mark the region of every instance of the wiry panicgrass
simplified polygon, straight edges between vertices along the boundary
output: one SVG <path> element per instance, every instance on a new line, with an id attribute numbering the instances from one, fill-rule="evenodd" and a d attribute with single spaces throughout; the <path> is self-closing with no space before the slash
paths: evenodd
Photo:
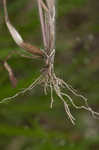
<path id="1" fill-rule="evenodd" d="M 13 96 L 6 98 L 3 99 L 0 103 L 3 103 L 15 98 L 21 94 L 23 94 L 31 90 L 36 86 L 39 84 L 43 84 L 44 86 L 44 92 L 46 96 L 49 88 L 50 89 L 51 97 L 51 102 L 50 106 L 52 109 L 54 100 L 53 92 L 57 93 L 56 94 L 63 103 L 65 111 L 67 114 L 72 123 L 75 124 L 75 119 L 70 110 L 69 106 L 66 101 L 65 98 L 66 97 L 70 101 L 74 108 L 79 109 L 84 109 L 90 112 L 94 118 L 99 118 L 96 116 L 99 116 L 99 113 L 93 111 L 89 106 L 86 98 L 83 96 L 79 94 L 70 86 L 64 81 L 56 76 L 55 72 L 54 71 L 54 67 L 55 49 L 55 18 L 56 14 L 55 9 L 55 0 L 46 0 L 46 3 L 43 2 L 43 0 L 37 0 L 39 11 L 40 19 L 42 30 L 43 39 L 44 47 L 44 52 L 45 56 L 44 59 L 45 63 L 45 67 L 42 69 L 41 74 L 37 79 L 26 88 L 21 91 L 17 93 Z M 72 98 L 68 94 L 64 92 L 64 88 L 67 88 L 70 92 L 76 96 L 81 98 L 84 101 L 84 105 L 81 106 L 77 106 L 74 102 Z"/>

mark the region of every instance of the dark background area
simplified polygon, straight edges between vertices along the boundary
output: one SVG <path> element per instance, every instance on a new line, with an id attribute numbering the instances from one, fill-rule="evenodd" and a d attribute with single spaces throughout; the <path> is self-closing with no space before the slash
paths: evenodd
<path id="1" fill-rule="evenodd" d="M 31 91 L 19 96 L 7 103 L 0 104 L 0 150 L 69 150 L 99 150 L 99 121 L 92 118 L 89 112 L 82 110 L 76 110 L 69 104 L 72 113 L 76 119 L 75 126 L 72 125 L 65 112 L 64 107 L 59 99 L 55 96 L 53 109 L 50 109 L 50 92 L 47 97 L 44 94 L 42 85 L 39 85 Z M 89 104 L 95 111 L 99 112 L 99 0 L 56 0 L 57 11 L 56 20 L 56 48 L 55 69 L 56 75 L 64 79 L 67 83 L 71 85 L 81 94 L 87 97 Z M 39 47 L 43 48 L 41 30 L 36 0 L 7 0 L 9 16 L 12 23 L 16 28 L 25 40 Z M 13 88 L 8 77 L 8 73 L 0 63 L 0 100 L 4 99 L 3 98 L 11 96 L 22 89 L 27 87 L 31 83 L 39 76 L 40 70 L 43 66 L 42 60 L 34 60 L 23 58 L 15 54 L 7 61 L 13 69 L 13 70 L 18 81 L 17 87 Z M 5 24 L 4 19 L 2 1 L 0 1 L 0 59 L 4 59 L 12 51 L 18 51 L 22 53 L 26 53 L 16 45 L 12 39 Z M 80 104 L 80 100 L 74 96 L 69 93 L 78 105 Z"/>

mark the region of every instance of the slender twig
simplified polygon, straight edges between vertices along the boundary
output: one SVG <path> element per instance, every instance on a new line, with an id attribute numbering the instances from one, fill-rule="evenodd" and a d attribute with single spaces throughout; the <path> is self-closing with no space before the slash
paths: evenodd
<path id="1" fill-rule="evenodd" d="M 8 72 L 9 78 L 13 87 L 15 88 L 17 84 L 17 80 L 14 74 L 12 67 L 8 64 L 7 59 L 8 61 L 8 56 L 3 60 L 0 59 L 0 63 L 2 64 L 4 69 Z"/>
<path id="2" fill-rule="evenodd" d="M 39 13 L 40 17 L 41 27 L 42 29 L 43 41 L 45 49 L 46 49 L 47 45 L 45 33 L 45 29 L 44 20 L 42 8 L 42 6 L 40 2 L 40 0 L 37 0 L 38 4 Z"/>
<path id="3" fill-rule="evenodd" d="M 32 89 L 41 82 L 42 78 L 42 76 L 39 77 L 26 88 L 23 90 L 23 89 L 14 95 L 10 97 L 5 98 L 1 101 L 0 102 L 0 103 L 4 103 L 8 102 L 22 94 L 26 93 L 26 92 L 31 90 Z"/>

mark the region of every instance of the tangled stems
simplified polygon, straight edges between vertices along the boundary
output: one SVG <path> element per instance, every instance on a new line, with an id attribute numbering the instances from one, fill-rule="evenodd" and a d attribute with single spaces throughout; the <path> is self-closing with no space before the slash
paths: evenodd
<path id="1" fill-rule="evenodd" d="M 13 99 L 22 94 L 26 93 L 27 91 L 31 91 L 33 88 L 39 84 L 43 84 L 44 86 L 44 92 L 46 96 L 48 93 L 48 89 L 50 89 L 50 94 L 51 102 L 50 106 L 52 109 L 54 100 L 53 92 L 55 92 L 55 93 L 63 103 L 65 111 L 67 114 L 69 118 L 73 125 L 75 124 L 75 119 L 70 110 L 69 106 L 66 101 L 65 98 L 65 97 L 70 101 L 74 108 L 79 109 L 84 109 L 88 111 L 92 114 L 93 118 L 99 119 L 97 116 L 99 116 L 99 113 L 96 112 L 91 109 L 88 104 L 87 99 L 88 98 L 86 98 L 82 95 L 81 95 L 74 91 L 76 90 L 74 89 L 70 86 L 64 81 L 56 76 L 54 70 L 54 61 L 55 51 L 54 49 L 52 53 L 49 57 L 48 55 L 46 61 L 46 65 L 42 70 L 42 72 L 40 76 L 32 83 L 26 88 L 23 90 L 22 90 L 14 95 L 15 96 L 4 98 L 0 103 L 4 103 L 9 101 Z M 76 96 L 82 98 L 80 99 L 84 100 L 84 102 L 85 104 L 81 106 L 77 106 L 74 102 L 73 100 L 67 93 L 63 92 L 64 87 L 65 88 L 67 88 L 70 92 Z"/>
<path id="2" fill-rule="evenodd" d="M 75 119 L 73 115 L 71 113 L 69 106 L 66 101 L 65 98 L 65 97 L 70 101 L 74 108 L 79 109 L 84 109 L 88 111 L 92 114 L 93 117 L 98 119 L 99 113 L 93 111 L 89 106 L 86 98 L 83 96 L 79 94 L 69 85 L 64 81 L 56 76 L 55 72 L 54 71 L 54 67 L 55 49 L 55 17 L 56 13 L 55 8 L 55 0 L 37 0 L 41 25 L 42 32 L 43 38 L 44 47 L 44 51 L 42 51 L 36 47 L 27 43 L 25 43 L 20 35 L 15 28 L 14 28 L 9 20 L 6 5 L 6 0 L 3 0 L 5 16 L 5 21 L 9 31 L 12 36 L 12 37 L 17 44 L 17 45 L 36 56 L 36 57 L 41 56 L 41 57 L 45 62 L 45 67 L 42 69 L 41 74 L 37 79 L 26 88 L 20 91 L 14 95 L 10 97 L 4 98 L 0 103 L 4 103 L 9 101 L 15 98 L 20 95 L 32 90 L 33 88 L 39 84 L 43 84 L 44 86 L 44 92 L 46 96 L 48 93 L 48 89 L 50 89 L 50 92 L 51 102 L 50 106 L 52 109 L 54 100 L 53 92 L 56 93 L 56 94 L 63 103 L 65 111 L 67 114 L 67 115 L 72 123 L 73 124 L 75 124 Z M 84 101 L 84 105 L 79 106 L 75 104 L 71 96 L 64 92 L 64 88 L 68 89 L 71 93 L 77 97 L 79 97 Z"/>

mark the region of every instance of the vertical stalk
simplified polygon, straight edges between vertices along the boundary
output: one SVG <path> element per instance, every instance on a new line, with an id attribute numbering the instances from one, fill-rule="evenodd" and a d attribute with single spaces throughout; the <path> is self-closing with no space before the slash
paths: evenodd
<path id="1" fill-rule="evenodd" d="M 53 50 L 55 47 L 55 0 L 46 0 L 47 6 L 49 10 L 49 16 L 48 20 L 49 26 L 50 37 L 49 41 L 50 45 L 50 51 L 54 51 Z"/>
<path id="2" fill-rule="evenodd" d="M 45 29 L 44 18 L 42 9 L 40 0 L 37 0 L 38 4 L 39 13 L 41 25 L 43 38 L 44 47 L 46 50 L 47 44 L 45 32 Z"/>
<path id="3" fill-rule="evenodd" d="M 46 53 L 49 55 L 50 55 L 53 50 L 54 48 L 55 50 L 55 0 L 45 0 L 45 4 L 43 0 L 37 0 L 38 4 L 40 19 L 42 31 L 43 37 L 43 41 Z"/>

